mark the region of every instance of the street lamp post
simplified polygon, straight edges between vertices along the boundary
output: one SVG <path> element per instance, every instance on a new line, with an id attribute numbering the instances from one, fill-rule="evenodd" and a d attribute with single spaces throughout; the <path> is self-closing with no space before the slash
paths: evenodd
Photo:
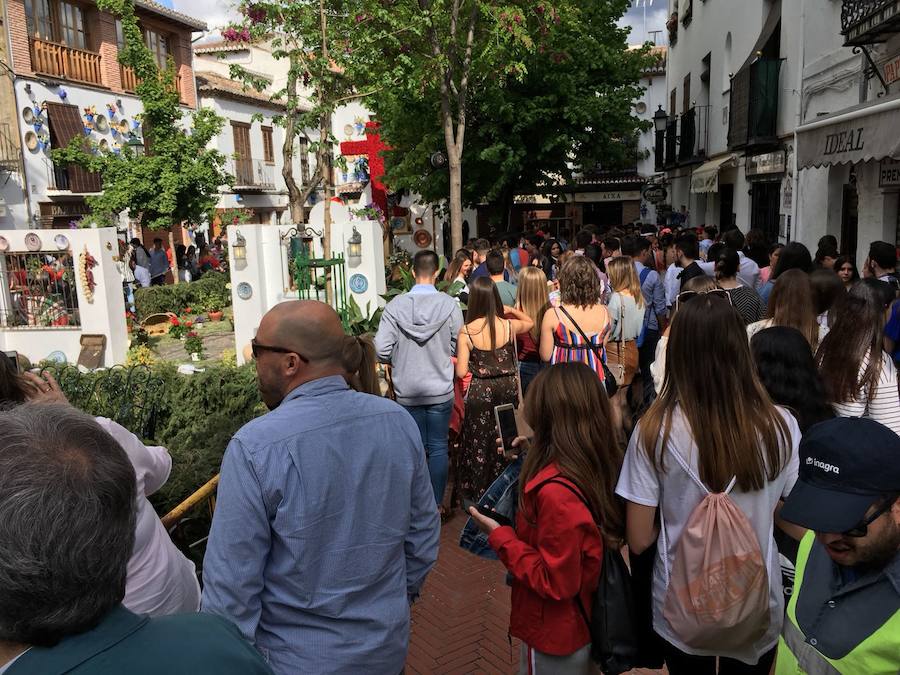
<path id="1" fill-rule="evenodd" d="M 656 171 L 663 171 L 665 163 L 665 135 L 667 130 L 669 117 L 660 104 L 653 117 L 654 128 L 656 133 L 655 140 L 655 167 Z"/>

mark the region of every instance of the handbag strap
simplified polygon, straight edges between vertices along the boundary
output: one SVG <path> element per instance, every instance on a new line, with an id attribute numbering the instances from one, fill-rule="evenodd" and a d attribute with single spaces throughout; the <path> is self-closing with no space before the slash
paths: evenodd
<path id="1" fill-rule="evenodd" d="M 512 336 L 511 329 L 511 323 L 507 320 L 508 327 L 508 331 L 510 335 L 510 340 L 513 346 L 514 359 L 515 365 L 515 375 L 517 387 L 518 399 L 519 403 L 517 408 L 524 404 L 524 398 L 520 370 L 520 363 L 518 357 L 518 344 L 516 339 Z"/>
<path id="2" fill-rule="evenodd" d="M 565 308 L 562 304 L 558 307 L 574 326 L 577 332 L 578 332 L 588 348 L 592 350 L 598 358 L 602 358 L 602 345 L 596 345 L 589 339 L 584 331 Z"/>

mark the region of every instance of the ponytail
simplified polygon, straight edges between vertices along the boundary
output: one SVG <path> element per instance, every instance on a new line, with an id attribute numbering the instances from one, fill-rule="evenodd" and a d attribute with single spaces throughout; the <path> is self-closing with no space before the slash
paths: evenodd
<path id="1" fill-rule="evenodd" d="M 381 396 L 380 384 L 376 372 L 376 357 L 374 345 L 370 335 L 363 336 L 345 336 L 342 354 L 342 362 L 347 375 L 347 381 L 353 389 L 365 393 Z"/>

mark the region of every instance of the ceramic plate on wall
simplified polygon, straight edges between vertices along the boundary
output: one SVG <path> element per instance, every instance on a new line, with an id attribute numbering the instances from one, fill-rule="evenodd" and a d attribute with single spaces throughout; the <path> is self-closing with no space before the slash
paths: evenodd
<path id="1" fill-rule="evenodd" d="M 129 123 L 127 119 L 123 119 L 119 121 L 118 125 L 120 133 L 126 134 L 130 131 L 130 127 Z"/>
<path id="2" fill-rule="evenodd" d="M 63 234 L 59 234 L 54 237 L 54 241 L 56 245 L 58 250 L 65 250 L 69 248 L 69 241 L 67 237 Z"/>
<path id="3" fill-rule="evenodd" d="M 242 282 L 238 284 L 236 291 L 239 298 L 243 300 L 246 300 L 252 297 L 252 286 L 247 282 Z"/>
<path id="4" fill-rule="evenodd" d="M 109 150 L 109 143 L 106 139 L 102 139 L 99 144 L 99 147 L 100 151 L 104 152 L 108 152 Z"/>
<path id="5" fill-rule="evenodd" d="M 26 235 L 25 240 L 25 244 L 27 249 L 33 252 L 41 250 L 41 241 L 38 235 L 32 232 L 31 232 Z"/>
<path id="6" fill-rule="evenodd" d="M 108 122 L 106 118 L 103 114 L 97 114 L 94 118 L 94 126 L 96 130 L 100 133 L 105 133 L 109 130 L 109 126 Z"/>
<path id="7" fill-rule="evenodd" d="M 9 244 L 8 240 L 4 237 L 0 235 L 0 252 L 4 252 L 8 250 L 9 248 Z"/>
<path id="8" fill-rule="evenodd" d="M 26 123 L 30 125 L 34 123 L 35 119 L 35 115 L 33 110 L 31 107 L 27 107 L 22 110 L 22 116 Z"/>
<path id="9" fill-rule="evenodd" d="M 24 139 L 25 145 L 28 150 L 33 151 L 37 149 L 38 145 L 38 136 L 33 131 L 29 131 L 25 133 Z"/>

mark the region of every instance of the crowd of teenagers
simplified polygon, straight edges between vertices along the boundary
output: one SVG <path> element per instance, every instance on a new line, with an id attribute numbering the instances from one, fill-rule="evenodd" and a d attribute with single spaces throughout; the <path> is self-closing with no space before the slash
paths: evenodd
<path id="1" fill-rule="evenodd" d="M 468 517 L 459 544 L 474 554 L 495 559 L 511 585 L 510 635 L 521 640 L 521 674 L 620 673 L 633 666 L 666 667 L 670 674 L 896 674 L 900 669 L 900 400 L 894 356 L 900 344 L 896 250 L 881 241 L 872 245 L 862 274 L 826 240 L 814 256 L 798 242 L 771 248 L 739 231 L 598 233 L 585 229 L 568 242 L 538 237 L 494 247 L 482 239 L 457 253 L 443 272 L 437 254 L 423 250 L 412 261 L 416 286 L 387 305 L 375 340 L 347 336 L 334 309 L 314 301 L 284 302 L 266 313 L 251 344 L 261 398 L 270 411 L 246 425 L 231 439 L 223 459 L 216 505 L 199 585 L 193 564 L 175 548 L 147 498 L 167 480 L 172 458 L 108 419 L 89 417 L 71 407 L 52 376 L 20 371 L 5 355 L 0 367 L 0 675 L 92 673 L 402 673 L 409 643 L 411 609 L 437 559 L 443 503 L 463 501 Z M 374 360 L 390 365 L 390 395 L 383 397 Z M 500 419 L 512 413 L 514 434 Z"/>

